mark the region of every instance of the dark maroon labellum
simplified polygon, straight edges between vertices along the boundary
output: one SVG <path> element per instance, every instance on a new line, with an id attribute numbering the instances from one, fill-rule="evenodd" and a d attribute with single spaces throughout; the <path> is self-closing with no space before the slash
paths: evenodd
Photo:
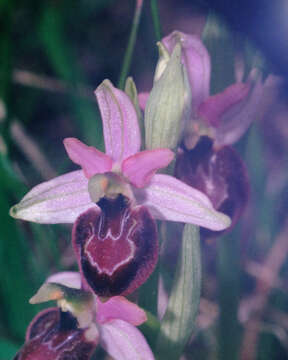
<path id="1" fill-rule="evenodd" d="M 144 206 L 131 207 L 129 199 L 120 194 L 114 199 L 106 198 L 102 198 L 97 204 L 100 208 L 92 208 L 79 216 L 74 225 L 72 235 L 74 248 L 77 256 L 79 266 L 82 274 L 88 284 L 95 293 L 100 296 L 109 297 L 121 294 L 125 295 L 133 291 L 146 281 L 154 269 L 158 256 L 158 242 L 156 224 L 149 212 Z"/>
<path id="2" fill-rule="evenodd" d="M 26 335 L 26 341 L 13 360 L 89 360 L 97 344 L 95 344 L 86 340 L 84 335 L 85 329 L 78 328 L 76 319 L 68 312 L 63 312 L 58 308 L 50 308 L 41 312 L 33 319 L 28 328 Z"/>
<path id="3" fill-rule="evenodd" d="M 203 135 L 192 150 L 182 149 L 176 159 L 175 172 L 175 176 L 189 185 L 205 193 L 211 201 L 215 209 L 226 214 L 231 218 L 232 222 L 231 226 L 225 232 L 230 229 L 236 224 L 244 209 L 249 197 L 249 182 L 246 167 L 237 153 L 231 146 L 224 146 L 216 150 L 213 147 L 213 140 Z M 201 229 L 201 232 L 206 235 L 221 235 L 224 231 L 220 232 L 215 232 L 205 229 Z"/>

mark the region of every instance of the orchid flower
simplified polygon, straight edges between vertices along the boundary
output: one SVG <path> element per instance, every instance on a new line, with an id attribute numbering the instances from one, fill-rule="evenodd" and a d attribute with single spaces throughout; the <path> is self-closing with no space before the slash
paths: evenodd
<path id="1" fill-rule="evenodd" d="M 106 152 L 105 154 L 93 147 L 87 146 L 77 139 L 71 138 L 65 139 L 64 144 L 69 157 L 72 161 L 81 166 L 82 170 L 74 171 L 38 185 L 28 192 L 21 202 L 13 207 L 10 212 L 13 217 L 40 223 L 74 223 L 78 216 L 87 210 L 92 208 L 97 209 L 96 201 L 110 189 L 111 174 L 119 180 L 121 191 L 136 205 L 146 206 L 152 216 L 156 219 L 191 223 L 215 230 L 221 230 L 228 227 L 230 223 L 229 218 L 223 214 L 215 211 L 210 201 L 206 195 L 171 176 L 163 174 L 154 174 L 157 170 L 166 166 L 173 160 L 173 153 L 168 149 L 160 149 L 140 151 L 141 140 L 136 111 L 129 97 L 123 92 L 112 85 L 109 81 L 105 80 L 95 91 L 102 117 Z M 115 184 L 111 187 L 115 189 Z"/>
<path id="2" fill-rule="evenodd" d="M 251 123 L 257 116 L 257 112 L 259 109 L 261 97 L 267 81 L 263 84 L 259 75 L 255 69 L 252 70 L 245 83 L 239 81 L 229 86 L 221 92 L 215 95 L 210 95 L 210 85 L 211 63 L 210 56 L 206 48 L 198 36 L 186 34 L 178 31 L 175 31 L 160 41 L 171 55 L 177 43 L 181 42 L 182 50 L 182 62 L 186 69 L 190 85 L 192 96 L 192 108 L 190 121 L 187 122 L 184 132 L 184 140 L 186 145 L 189 149 L 193 147 L 197 141 L 198 137 L 202 135 L 208 135 L 214 139 L 214 145 L 218 147 L 235 143 L 245 132 Z M 144 110 L 150 93 L 139 93 L 139 100 L 140 107 Z"/>
<path id="3" fill-rule="evenodd" d="M 74 138 L 64 139 L 64 145 L 68 155 L 73 162 L 81 166 L 82 170 L 72 172 L 36 186 L 11 211 L 12 216 L 23 219 L 43 223 L 73 222 L 72 241 L 83 282 L 99 296 L 107 297 L 129 294 L 145 282 L 154 269 L 158 258 L 158 239 L 155 219 L 178 221 L 200 225 L 215 230 L 221 230 L 229 227 L 230 219 L 226 215 L 215 211 L 209 199 L 204 194 L 169 175 L 154 173 L 159 169 L 167 166 L 174 158 L 173 151 L 164 148 L 140 151 L 140 133 L 136 111 L 129 97 L 123 92 L 116 88 L 106 79 L 95 91 L 102 117 L 106 152 L 105 154 L 93 147 L 88 146 Z"/>
<path id="4" fill-rule="evenodd" d="M 14 360 L 34 360 L 78 359 L 89 360 L 99 343 L 114 360 L 153 360 L 154 356 L 142 333 L 136 328 L 147 320 L 145 312 L 135 304 L 120 296 L 113 297 L 103 303 L 94 295 L 81 289 L 81 281 L 80 274 L 76 272 L 63 272 L 50 276 L 34 297 L 29 302 L 38 303 L 56 299 L 59 307 L 49 308 L 39 313 L 32 321 L 27 330 L 25 343 L 16 356 Z"/>
<path id="5" fill-rule="evenodd" d="M 246 83 L 241 82 L 241 77 L 238 76 L 238 82 L 229 86 L 221 92 L 215 95 L 210 95 L 210 83 L 211 65 L 210 56 L 206 48 L 198 36 L 190 35 L 176 31 L 162 39 L 162 44 L 171 56 L 176 44 L 181 43 L 182 48 L 181 61 L 186 70 L 192 95 L 191 113 L 190 117 L 184 126 L 183 140 L 178 150 L 175 167 L 175 176 L 189 185 L 194 187 L 203 192 L 209 197 L 215 209 L 224 213 L 230 217 L 232 221 L 229 230 L 236 224 L 243 211 L 248 200 L 249 192 L 249 182 L 246 168 L 240 157 L 230 145 L 237 141 L 245 132 L 253 120 L 257 119 L 262 96 L 269 83 L 267 79 L 263 85 L 255 69 L 252 70 Z M 140 106 L 144 109 L 149 95 L 148 93 L 141 93 L 139 97 Z M 219 235 L 222 232 L 213 232 L 202 228 L 202 234 Z"/>

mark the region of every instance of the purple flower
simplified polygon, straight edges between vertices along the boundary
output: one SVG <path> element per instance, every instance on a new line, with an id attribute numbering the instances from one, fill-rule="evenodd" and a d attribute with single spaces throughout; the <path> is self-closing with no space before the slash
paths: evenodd
<path id="1" fill-rule="evenodd" d="M 95 91 L 102 116 L 106 154 L 101 152 L 94 148 L 85 145 L 76 139 L 65 139 L 64 144 L 70 158 L 82 167 L 82 170 L 71 172 L 34 187 L 20 202 L 11 209 L 11 215 L 17 218 L 43 223 L 72 223 L 85 211 L 92 208 L 99 209 L 95 202 L 100 199 L 99 192 L 103 191 L 102 197 L 111 190 L 111 178 L 113 183 L 112 190 L 119 185 L 121 189 L 119 192 L 128 197 L 131 202 L 131 206 L 145 206 L 153 217 L 157 219 L 191 223 L 215 230 L 221 230 L 229 227 L 230 221 L 227 216 L 214 210 L 211 202 L 206 195 L 171 176 L 162 174 L 154 174 L 157 170 L 168 165 L 173 158 L 173 153 L 168 149 L 160 149 L 140 151 L 140 133 L 136 111 L 129 97 L 123 92 L 116 88 L 106 79 Z"/>
<path id="2" fill-rule="evenodd" d="M 245 208 L 249 197 L 249 180 L 245 164 L 235 150 L 230 146 L 223 146 L 219 148 L 213 148 L 213 140 L 206 136 L 201 136 L 196 145 L 193 149 L 181 148 L 177 157 L 175 168 L 175 175 L 184 182 L 199 189 L 209 197 L 214 207 L 220 211 L 228 215 L 232 221 L 230 227 L 224 231 L 230 230 L 237 223 Z M 211 230 L 201 229 L 201 234 L 219 236 L 224 232 L 212 232 Z"/>
<path id="3" fill-rule="evenodd" d="M 176 160 L 175 173 L 176 177 L 205 193 L 209 198 L 215 208 L 229 216 L 232 221 L 229 230 L 237 223 L 244 210 L 249 198 L 249 181 L 246 167 L 237 153 L 230 145 L 237 141 L 244 133 L 256 116 L 264 86 L 260 80 L 256 78 L 255 69 L 251 72 L 246 83 L 239 82 L 231 85 L 218 94 L 209 96 L 211 66 L 209 54 L 200 39 L 195 36 L 174 32 L 162 40 L 170 53 L 178 40 L 182 43 L 182 61 L 187 71 L 193 98 L 192 109 L 192 117 L 187 125 L 183 140 L 182 147 Z M 203 229 L 202 235 L 220 235 L 221 233 Z"/>
<path id="4" fill-rule="evenodd" d="M 217 147 L 224 145 L 230 145 L 234 143 L 245 133 L 252 121 L 256 119 L 260 104 L 262 94 L 268 82 L 263 83 L 255 68 L 251 71 L 246 82 L 237 82 L 229 86 L 221 92 L 215 95 L 210 95 L 210 85 L 211 63 L 210 56 L 206 48 L 198 36 L 186 34 L 178 31 L 174 31 L 169 35 L 162 39 L 162 43 L 171 55 L 177 43 L 181 42 L 182 52 L 182 61 L 187 73 L 192 95 L 191 117 L 185 125 L 184 134 L 184 139 L 186 146 L 190 149 L 195 145 L 199 137 L 203 135 L 208 135 L 213 138 Z M 139 96 L 139 103 L 142 109 L 145 108 L 149 93 L 141 93 Z"/>
<path id="5" fill-rule="evenodd" d="M 209 53 L 198 36 L 190 35 L 176 31 L 162 39 L 162 43 L 171 55 L 177 43 L 181 43 L 182 49 L 182 61 L 187 73 L 192 94 L 191 115 L 184 127 L 183 137 L 176 160 L 175 176 L 189 185 L 206 194 L 213 204 L 214 208 L 230 216 L 232 223 L 229 229 L 233 227 L 243 212 L 249 196 L 249 182 L 246 167 L 237 153 L 229 146 L 238 140 L 248 128 L 252 121 L 256 119 L 260 109 L 262 95 L 269 84 L 268 80 L 263 84 L 253 68 L 246 83 L 238 82 L 229 86 L 221 92 L 215 95 L 210 96 L 210 83 L 211 65 Z M 142 93 L 139 97 L 140 106 L 144 109 L 149 94 Z M 210 230 L 202 230 L 202 233 L 211 234 Z M 221 235 L 217 231 L 216 235 Z"/>
<path id="6" fill-rule="evenodd" d="M 81 285 L 81 279 L 79 273 L 65 272 L 52 275 L 31 300 L 32 304 L 50 300 L 57 300 L 60 308 L 49 308 L 39 313 L 32 321 L 27 330 L 25 343 L 16 356 L 14 360 L 62 360 L 66 359 L 89 360 L 99 343 L 112 358 L 119 360 L 133 360 L 142 359 L 153 360 L 154 357 L 144 337 L 136 327 L 147 320 L 145 312 L 135 304 L 120 296 L 113 297 L 104 303 L 90 293 L 80 289 Z"/>

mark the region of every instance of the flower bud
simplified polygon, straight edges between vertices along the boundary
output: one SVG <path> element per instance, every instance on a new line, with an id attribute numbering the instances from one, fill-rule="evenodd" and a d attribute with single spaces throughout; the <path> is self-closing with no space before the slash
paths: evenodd
<path id="1" fill-rule="evenodd" d="M 81 272 L 87 283 L 94 292 L 99 296 L 108 297 L 117 295 L 130 293 L 146 281 L 152 272 L 156 264 L 158 256 L 158 243 L 156 225 L 154 220 L 145 206 L 138 206 L 132 207 L 129 199 L 120 194 L 115 198 L 102 197 L 97 204 L 99 208 L 92 208 L 79 216 L 73 227 L 72 235 L 74 248 Z"/>
<path id="2" fill-rule="evenodd" d="M 209 53 L 199 37 L 195 35 L 186 34 L 179 31 L 175 31 L 162 39 L 162 42 L 170 54 L 171 54 L 177 43 L 181 43 L 182 51 L 182 55 L 181 59 L 185 69 L 186 69 L 192 95 L 192 117 L 197 119 L 197 111 L 198 107 L 209 95 L 211 66 Z"/>
<path id="3" fill-rule="evenodd" d="M 163 51 L 164 47 L 162 43 L 158 44 L 160 49 L 160 58 L 156 69 L 154 85 L 149 96 L 145 110 L 145 137 L 147 149 L 164 148 L 168 148 L 172 149 L 176 147 L 182 130 L 184 125 L 183 122 L 188 116 L 190 111 L 191 95 L 190 88 L 187 76 L 186 71 L 181 62 L 181 45 L 178 41 L 168 61 L 169 53 Z"/>
<path id="4" fill-rule="evenodd" d="M 165 70 L 170 60 L 170 55 L 168 51 L 161 41 L 157 43 L 159 54 L 159 58 L 156 67 L 154 77 L 154 83 L 157 82 Z"/>

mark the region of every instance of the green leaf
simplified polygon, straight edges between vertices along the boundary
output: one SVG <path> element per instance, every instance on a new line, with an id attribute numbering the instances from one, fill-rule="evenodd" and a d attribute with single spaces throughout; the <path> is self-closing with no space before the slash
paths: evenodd
<path id="1" fill-rule="evenodd" d="M 5 336 L 21 340 L 24 336 L 26 328 L 39 307 L 29 305 L 28 300 L 35 291 L 34 287 L 36 283 L 45 278 L 44 270 L 47 272 L 48 265 L 46 261 L 50 258 L 48 249 L 53 245 L 51 234 L 43 229 L 38 231 L 39 241 L 42 244 L 45 239 L 47 244 L 43 258 L 45 260 L 40 263 L 32 244 L 34 231 L 29 232 L 29 240 L 21 224 L 13 219 L 9 216 L 9 209 L 11 205 L 11 198 L 23 196 L 23 192 L 26 188 L 20 182 L 13 170 L 8 157 L 0 153 L 0 215 L 1 219 L 0 246 L 0 264 L 1 278 L 0 289 L 1 307 L 0 311 L 1 325 L 0 332 L 4 331 Z M 2 348 L 0 353 L 2 356 Z"/>
<path id="2" fill-rule="evenodd" d="M 120 89 L 124 89 L 125 85 L 126 78 L 129 72 L 133 55 L 139 26 L 143 5 L 143 1 L 137 1 L 136 4 L 133 18 L 133 22 L 131 27 L 130 34 L 124 58 L 120 76 L 119 79 L 118 86 Z"/>
<path id="3" fill-rule="evenodd" d="M 155 33 L 155 36 L 158 42 L 161 38 L 161 26 L 159 12 L 157 1 L 158 0 L 151 0 L 151 12 L 153 24 L 154 29 Z"/>
<path id="4" fill-rule="evenodd" d="M 150 312 L 153 316 L 157 316 L 157 306 L 158 294 L 157 287 L 158 289 L 159 271 L 159 264 L 158 264 L 152 274 L 146 282 L 140 287 L 139 292 L 139 306 Z"/>
<path id="5" fill-rule="evenodd" d="M 195 326 L 195 321 L 198 309 L 200 299 L 201 283 L 201 256 L 199 238 L 199 229 L 196 225 L 185 224 L 182 240 L 182 248 L 180 253 L 173 285 L 167 309 L 162 322 L 159 335 L 156 354 L 158 354 L 159 359 L 175 360 L 180 357 L 187 342 Z"/>
<path id="6" fill-rule="evenodd" d="M 1 339 L 0 337 L 0 350 L 1 348 L 0 356 L 0 360 L 5 360 L 13 358 L 18 349 L 18 346 L 15 344 L 10 342 L 5 339 Z"/>
<path id="7" fill-rule="evenodd" d="M 218 358 L 222 360 L 235 360 L 239 359 L 240 325 L 238 319 L 239 297 L 239 274 L 240 260 L 239 256 L 235 256 L 235 254 L 240 254 L 240 250 L 239 241 L 240 237 L 236 227 L 231 233 L 218 240 L 218 280 L 219 311 L 218 332 Z M 227 336 L 227 329 L 229 329 L 229 336 Z"/>
<path id="8" fill-rule="evenodd" d="M 4 317 L 4 322 L 8 334 L 10 332 L 21 338 L 24 334 L 25 329 L 35 312 L 35 310 L 28 304 L 28 300 L 31 295 L 33 286 L 30 282 L 26 270 L 29 257 L 29 251 L 28 243 L 24 242 L 24 237 L 20 232 L 16 225 L 15 221 L 8 215 L 9 211 L 9 202 L 6 189 L 2 186 L 1 177 L 1 168 L 0 171 L 0 212 L 1 222 L 0 245 L 1 282 L 0 287 L 0 296 L 2 301 L 0 315 Z"/>
<path id="9" fill-rule="evenodd" d="M 147 321 L 142 324 L 139 328 L 139 329 L 145 337 L 148 342 L 151 348 L 153 352 L 157 338 L 160 328 L 160 323 L 158 319 L 150 312 L 145 310 L 147 317 Z"/>
<path id="10" fill-rule="evenodd" d="M 83 73 L 82 69 L 78 66 L 77 61 L 69 41 L 69 37 L 65 35 L 65 29 L 63 15 L 58 6 L 49 3 L 44 9 L 39 28 L 39 35 L 48 60 L 56 74 L 59 78 L 64 80 L 73 88 L 80 84 L 86 84 L 87 82 Z M 103 147 L 103 144 L 100 118 L 95 105 L 91 100 L 83 97 L 77 96 L 77 92 L 70 94 L 71 108 L 79 127 L 82 131 L 83 140 L 99 148 Z"/>

